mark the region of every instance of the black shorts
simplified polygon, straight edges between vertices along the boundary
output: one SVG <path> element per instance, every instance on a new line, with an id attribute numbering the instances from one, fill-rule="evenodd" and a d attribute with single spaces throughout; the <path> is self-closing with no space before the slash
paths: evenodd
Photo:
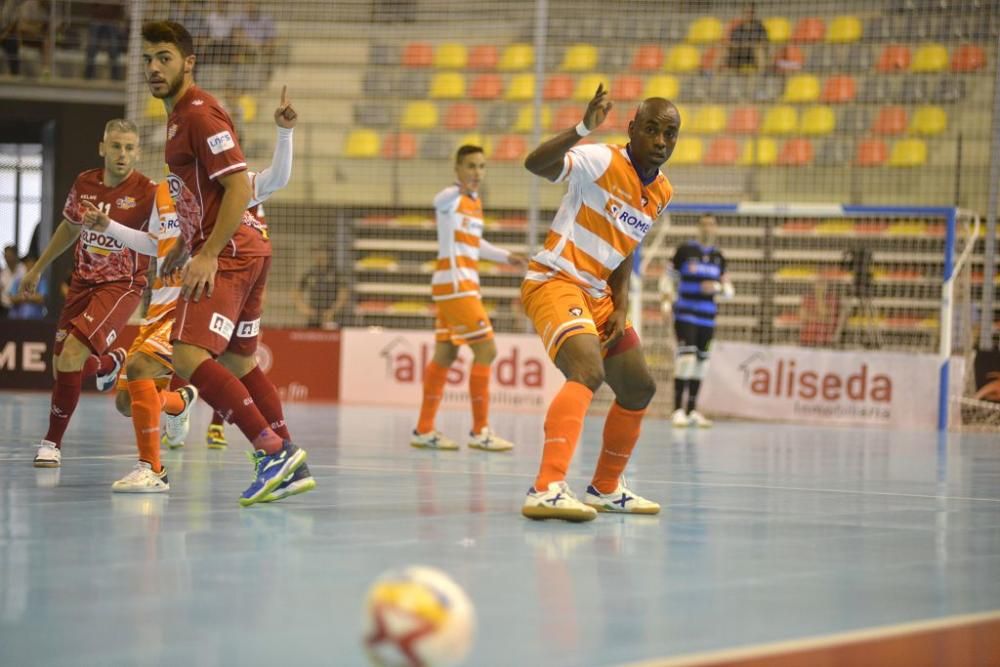
<path id="1" fill-rule="evenodd" d="M 674 320 L 674 328 L 678 343 L 678 349 L 679 353 L 685 352 L 684 348 L 689 348 L 694 347 L 702 355 L 707 352 L 714 333 L 714 327 L 710 327 L 700 326 L 689 322 Z"/>

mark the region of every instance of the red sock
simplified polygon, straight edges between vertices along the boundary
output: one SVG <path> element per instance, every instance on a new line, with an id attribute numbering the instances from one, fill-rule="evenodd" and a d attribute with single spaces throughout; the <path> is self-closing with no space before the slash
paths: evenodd
<path id="1" fill-rule="evenodd" d="M 168 390 L 175 391 L 180 388 L 189 384 L 189 382 L 175 373 L 171 376 L 172 377 L 168 386 Z"/>
<path id="2" fill-rule="evenodd" d="M 282 439 L 271 430 L 267 421 L 257 408 L 246 388 L 232 373 L 212 358 L 200 363 L 189 379 L 198 389 L 202 398 L 211 406 L 226 416 L 228 420 L 236 424 L 256 449 L 261 449 L 270 455 L 276 452 L 282 447 Z"/>
<path id="3" fill-rule="evenodd" d="M 599 457 L 592 483 L 597 490 L 604 494 L 615 491 L 640 434 L 642 420 L 647 409 L 627 410 L 614 401 L 608 414 L 604 425 L 602 450 Z"/>
<path id="4" fill-rule="evenodd" d="M 538 491 L 545 491 L 552 482 L 565 480 L 569 465 L 581 434 L 587 410 L 593 398 L 593 392 L 583 384 L 572 381 L 567 381 L 551 402 L 544 423 L 545 439 L 541 466 L 533 487 Z"/>
<path id="5" fill-rule="evenodd" d="M 449 369 L 438 365 L 433 360 L 428 363 L 425 372 L 423 386 L 423 396 L 421 409 L 416 430 L 420 433 L 427 433 L 433 430 L 437 410 L 443 398 L 443 393 Z"/>
<path id="6" fill-rule="evenodd" d="M 101 355 L 92 355 L 87 358 L 82 369 L 82 373 L 83 377 L 89 377 L 95 375 L 104 375 L 110 372 L 114 368 L 115 360 L 111 354 L 103 354 Z"/>
<path id="7" fill-rule="evenodd" d="M 220 426 L 224 425 L 225 420 L 223 415 L 217 410 L 213 410 L 211 422 L 211 426 Z"/>
<path id="8" fill-rule="evenodd" d="M 272 430 L 284 440 L 292 440 L 284 418 L 281 402 L 275 387 L 259 367 L 255 366 L 253 370 L 242 377 L 241 381 L 254 400 L 260 412 L 268 421 Z"/>
<path id="9" fill-rule="evenodd" d="M 472 432 L 477 435 L 488 425 L 489 397 L 490 365 L 474 363 L 471 368 L 469 380 L 469 388 L 473 420 Z"/>
<path id="10" fill-rule="evenodd" d="M 44 439 L 55 444 L 57 447 L 61 447 L 61 442 L 80 397 L 83 375 L 81 371 L 69 372 L 57 371 L 51 399 L 51 407 L 49 419 L 49 428 Z"/>

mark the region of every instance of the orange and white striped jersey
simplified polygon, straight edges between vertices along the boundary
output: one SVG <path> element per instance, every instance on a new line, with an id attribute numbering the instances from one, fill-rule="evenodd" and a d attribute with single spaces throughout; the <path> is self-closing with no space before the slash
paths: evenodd
<path id="1" fill-rule="evenodd" d="M 611 274 L 638 246 L 670 201 L 674 190 L 665 175 L 659 172 L 651 182 L 643 183 L 630 158 L 626 147 L 606 144 L 591 144 L 574 147 L 565 155 L 563 171 L 555 183 L 568 181 L 569 187 L 555 216 L 543 247 L 530 261 L 525 280 L 544 282 L 557 277 L 570 280 L 584 288 L 592 298 L 601 298 L 611 295 L 607 282 Z"/>
<path id="2" fill-rule="evenodd" d="M 438 238 L 438 256 L 432 280 L 432 299 L 438 301 L 469 296 L 479 296 L 480 290 L 478 263 L 480 258 L 491 261 L 504 262 L 509 261 L 509 252 L 492 245 L 482 237 L 484 222 L 482 203 L 476 193 L 463 194 L 458 185 L 451 185 L 434 197 Z"/>
<path id="3" fill-rule="evenodd" d="M 149 305 L 141 324 L 148 325 L 161 319 L 172 312 L 180 293 L 180 271 L 165 279 L 160 276 L 161 265 L 167 255 L 181 237 L 181 227 L 179 218 L 169 191 L 168 182 L 164 181 L 159 184 L 156 193 L 157 219 L 150 224 L 148 232 L 149 236 L 156 241 L 156 275 L 151 286 L 151 293 Z"/>

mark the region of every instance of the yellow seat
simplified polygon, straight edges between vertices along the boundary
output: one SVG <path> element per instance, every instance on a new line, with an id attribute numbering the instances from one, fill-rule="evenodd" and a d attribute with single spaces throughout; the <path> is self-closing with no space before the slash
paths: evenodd
<path id="1" fill-rule="evenodd" d="M 696 112 L 689 128 L 691 132 L 702 134 L 714 134 L 722 132 L 725 128 L 727 119 L 727 115 L 723 107 L 716 105 L 704 106 Z"/>
<path id="2" fill-rule="evenodd" d="M 582 77 L 578 81 L 573 94 L 573 99 L 577 101 L 588 101 L 592 99 L 599 85 L 603 83 L 607 91 L 609 78 L 601 74 L 591 74 Z"/>
<path id="3" fill-rule="evenodd" d="M 533 131 L 535 119 L 533 106 L 527 105 L 520 108 L 515 122 L 512 131 L 516 133 L 527 133 Z M 551 109 L 547 106 L 543 106 L 540 124 L 543 130 L 547 130 L 551 123 Z"/>
<path id="4" fill-rule="evenodd" d="M 914 54 L 911 66 L 911 71 L 924 73 L 944 71 L 948 65 L 948 55 L 946 47 L 936 43 L 921 45 Z"/>
<path id="5" fill-rule="evenodd" d="M 152 119 L 166 119 L 167 115 L 164 104 L 160 99 L 153 97 L 148 97 L 144 109 L 144 117 Z"/>
<path id="6" fill-rule="evenodd" d="M 763 134 L 790 134 L 796 132 L 798 127 L 798 115 L 795 108 L 788 106 L 778 106 L 767 109 L 760 131 Z"/>
<path id="7" fill-rule="evenodd" d="M 800 130 L 802 134 L 809 135 L 825 135 L 833 132 L 836 125 L 836 117 L 833 109 L 827 106 L 815 106 L 807 109 L 802 115 L 800 121 Z"/>
<path id="8" fill-rule="evenodd" d="M 596 68 L 598 59 L 598 51 L 596 47 L 590 44 L 581 44 L 570 45 L 565 51 L 560 69 L 564 71 L 573 72 L 588 72 L 592 71 Z"/>
<path id="9" fill-rule="evenodd" d="M 532 45 L 523 43 L 514 43 L 506 46 L 502 53 L 497 67 L 502 71 L 513 71 L 529 69 L 534 65 L 534 51 Z"/>
<path id="10" fill-rule="evenodd" d="M 700 56 L 698 51 L 695 47 L 684 44 L 673 46 L 668 52 L 664 64 L 664 70 L 670 72 L 688 72 L 698 70 L 700 66 Z"/>
<path id="11" fill-rule="evenodd" d="M 466 67 L 468 60 L 467 48 L 464 44 L 456 43 L 446 43 L 438 45 L 434 52 L 433 61 L 433 67 L 441 69 L 461 69 Z"/>
<path id="12" fill-rule="evenodd" d="M 792 29 L 790 21 L 784 17 L 769 17 L 762 21 L 768 36 L 769 41 L 773 43 L 781 43 L 786 42 L 790 39 Z"/>
<path id="13" fill-rule="evenodd" d="M 344 153 L 345 157 L 358 158 L 373 158 L 377 156 L 379 152 L 380 144 L 379 136 L 374 130 L 366 129 L 354 129 L 348 136 L 345 144 Z"/>
<path id="14" fill-rule="evenodd" d="M 492 140 L 488 137 L 477 133 L 470 133 L 459 138 L 455 145 L 456 149 L 464 145 L 478 146 L 482 148 L 485 157 L 491 157 L 493 150 Z"/>
<path id="15" fill-rule="evenodd" d="M 702 17 L 692 22 L 689 26 L 687 37 L 688 42 L 701 44 L 706 43 L 717 42 L 721 40 L 723 35 L 723 27 L 721 21 L 714 17 Z"/>
<path id="16" fill-rule="evenodd" d="M 890 153 L 889 165 L 895 167 L 917 167 L 925 164 L 927 157 L 927 150 L 925 142 L 920 139 L 906 139 L 895 142 Z"/>
<path id="17" fill-rule="evenodd" d="M 843 15 L 835 18 L 828 26 L 826 37 L 827 43 L 851 43 L 859 41 L 862 35 L 862 25 L 860 20 L 857 16 L 849 15 Z"/>
<path id="18" fill-rule="evenodd" d="M 644 88 L 643 98 L 654 97 L 661 97 L 670 100 L 674 99 L 678 96 L 679 90 L 679 83 L 676 77 L 668 75 L 656 75 L 649 78 Z"/>
<path id="19" fill-rule="evenodd" d="M 744 142 L 743 152 L 737 164 L 744 166 L 757 165 L 766 166 L 775 164 L 778 156 L 778 150 L 777 143 L 773 139 L 766 137 L 755 138 Z"/>
<path id="20" fill-rule="evenodd" d="M 794 103 L 804 103 L 813 102 L 819 99 L 820 91 L 820 83 L 817 77 L 811 75 L 804 74 L 794 76 L 788 79 L 782 101 Z"/>
<path id="21" fill-rule="evenodd" d="M 670 163 L 674 165 L 691 165 L 700 164 L 702 160 L 703 150 L 703 145 L 701 139 L 694 137 L 681 137 L 677 142 L 671 157 Z"/>
<path id="22" fill-rule="evenodd" d="M 627 145 L 629 141 L 629 136 L 622 134 L 612 134 L 606 136 L 603 140 L 603 142 L 612 145 L 616 145 L 623 146 Z"/>
<path id="23" fill-rule="evenodd" d="M 909 129 L 910 133 L 927 136 L 939 134 L 945 131 L 947 127 L 947 114 L 943 108 L 935 106 L 923 106 L 918 108 L 912 116 Z"/>
<path id="24" fill-rule="evenodd" d="M 433 99 L 460 99 L 465 97 L 465 93 L 466 85 L 464 76 L 457 72 L 439 72 L 434 75 L 431 81 L 429 97 Z"/>
<path id="25" fill-rule="evenodd" d="M 411 101 L 405 106 L 401 122 L 402 129 L 413 129 L 418 130 L 431 129 L 437 126 L 438 120 L 438 113 L 437 108 L 433 103 L 426 101 Z"/>
<path id="26" fill-rule="evenodd" d="M 535 85 L 535 74 L 525 73 L 512 76 L 504 96 L 506 100 L 515 101 L 522 101 L 534 99 Z"/>

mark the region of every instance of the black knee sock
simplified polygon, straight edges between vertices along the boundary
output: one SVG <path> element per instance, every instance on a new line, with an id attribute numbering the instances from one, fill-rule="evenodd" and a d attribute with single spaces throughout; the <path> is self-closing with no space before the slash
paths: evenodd
<path id="1" fill-rule="evenodd" d="M 674 383 L 674 411 L 681 409 L 683 403 L 684 391 L 687 380 L 680 378 L 675 378 Z"/>
<path id="2" fill-rule="evenodd" d="M 697 396 L 700 386 L 701 381 L 697 379 L 690 379 L 688 382 L 688 389 L 687 412 L 689 413 L 694 410 L 696 406 Z"/>

